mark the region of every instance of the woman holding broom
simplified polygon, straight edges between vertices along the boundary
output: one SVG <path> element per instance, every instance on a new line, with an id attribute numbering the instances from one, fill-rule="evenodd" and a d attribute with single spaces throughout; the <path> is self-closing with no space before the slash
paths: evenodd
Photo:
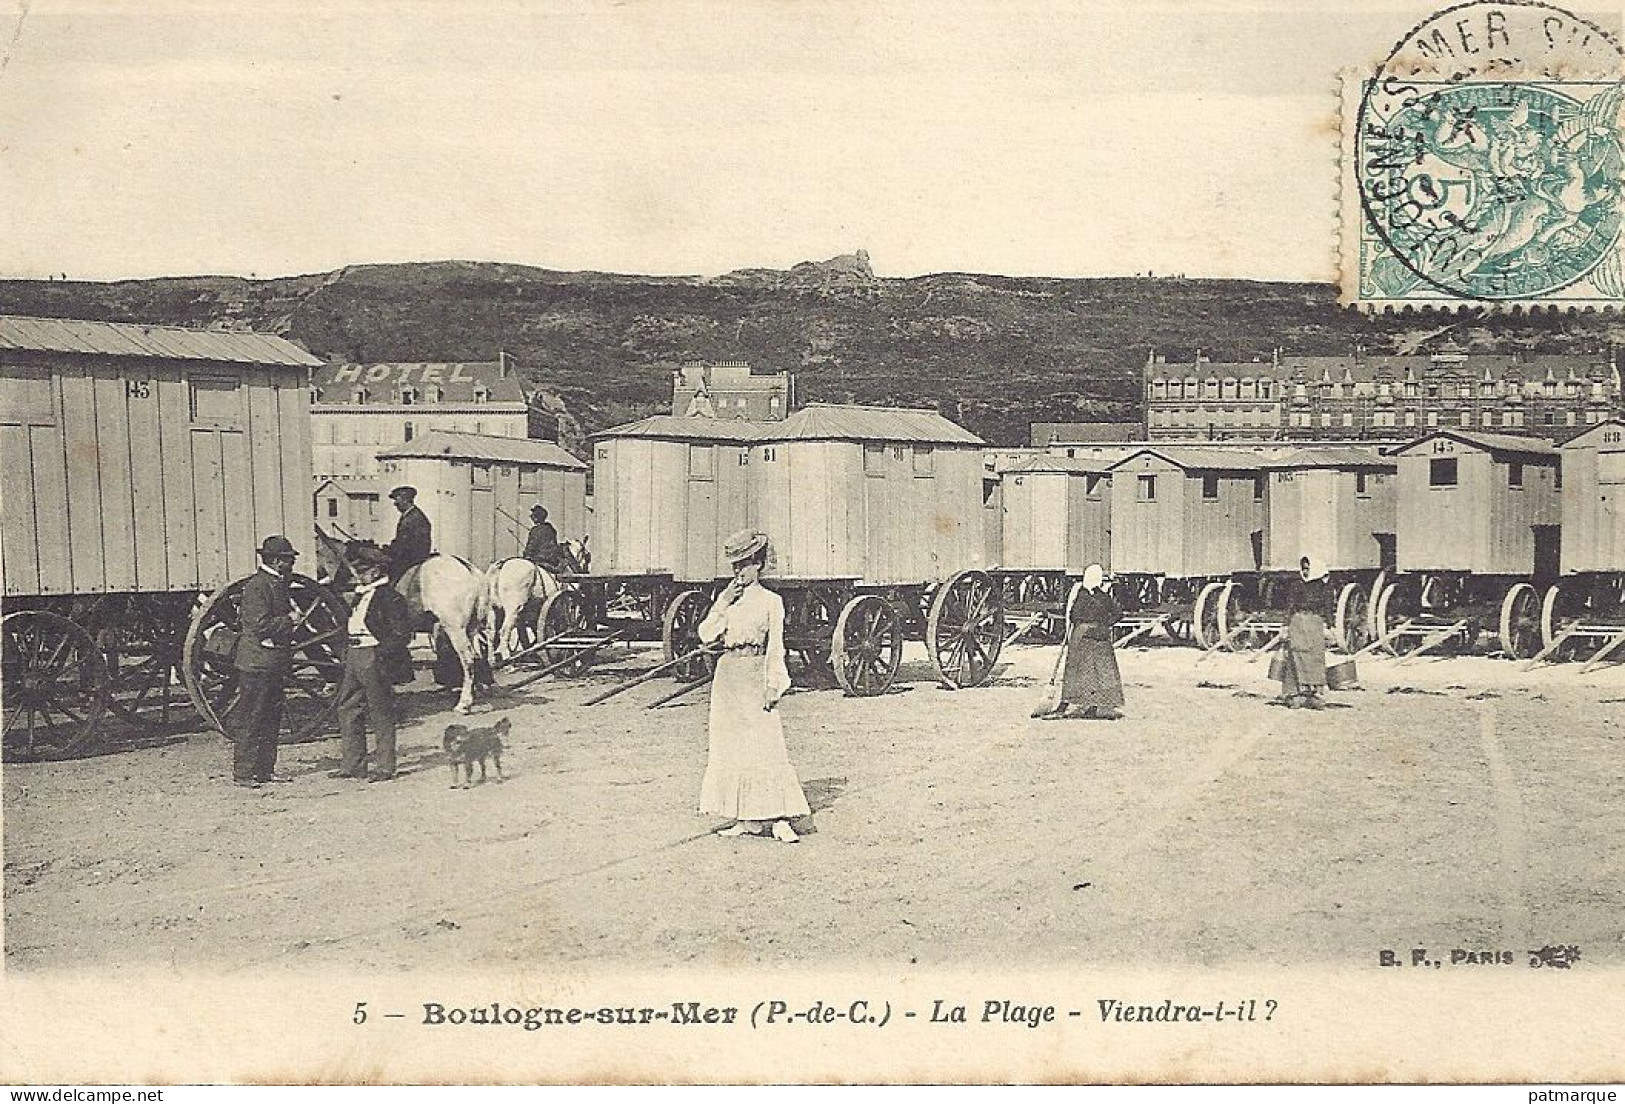
<path id="1" fill-rule="evenodd" d="M 1067 613 L 1067 634 L 1063 650 L 1064 669 L 1059 688 L 1059 695 L 1042 704 L 1033 716 L 1043 719 L 1059 719 L 1067 716 L 1071 708 L 1081 709 L 1081 717 L 1111 720 L 1119 719 L 1125 702 L 1120 674 L 1113 648 L 1112 629 L 1122 618 L 1123 610 L 1104 585 L 1104 572 L 1100 564 L 1092 564 L 1085 570 L 1082 580 L 1073 591 Z"/>

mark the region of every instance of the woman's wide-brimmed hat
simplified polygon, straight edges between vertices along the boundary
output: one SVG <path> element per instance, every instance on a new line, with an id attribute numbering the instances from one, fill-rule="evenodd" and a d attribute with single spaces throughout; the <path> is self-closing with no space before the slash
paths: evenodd
<path id="1" fill-rule="evenodd" d="M 738 563 L 749 559 L 766 546 L 768 542 L 767 535 L 755 530 L 745 529 L 734 533 L 725 540 L 722 551 L 729 563 Z"/>

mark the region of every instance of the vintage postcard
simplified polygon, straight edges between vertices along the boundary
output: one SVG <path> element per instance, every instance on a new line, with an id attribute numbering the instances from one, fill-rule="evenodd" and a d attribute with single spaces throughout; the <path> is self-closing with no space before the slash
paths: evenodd
<path id="1" fill-rule="evenodd" d="M 1621 11 L 1524 0 L 1092 3 L 378 0 L 31 0 L 0 12 L 0 673 L 4 876 L 0 1081 L 19 1084 L 1162 1083 L 1615 1083 L 1625 1002 L 1625 607 Z"/>

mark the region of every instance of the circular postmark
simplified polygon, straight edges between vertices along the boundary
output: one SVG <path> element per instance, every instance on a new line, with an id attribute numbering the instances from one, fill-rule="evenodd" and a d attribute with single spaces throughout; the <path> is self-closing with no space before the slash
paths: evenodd
<path id="1" fill-rule="evenodd" d="M 1355 123 L 1354 176 L 1367 226 L 1361 269 L 1362 295 L 1397 299 L 1419 289 L 1447 298 L 1495 301 L 1539 297 L 1578 282 L 1611 255 L 1620 236 L 1625 152 L 1618 119 L 1625 96 L 1620 77 L 1625 56 L 1611 34 L 1588 20 L 1538 0 L 1474 0 L 1440 11 L 1411 30 L 1363 85 Z"/>

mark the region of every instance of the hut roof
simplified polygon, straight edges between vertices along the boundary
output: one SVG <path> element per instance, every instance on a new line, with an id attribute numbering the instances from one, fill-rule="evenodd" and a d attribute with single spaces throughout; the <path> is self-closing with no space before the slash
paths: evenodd
<path id="1" fill-rule="evenodd" d="M 814 403 L 806 406 L 783 422 L 771 424 L 773 428 L 763 438 L 769 440 L 840 440 L 984 446 L 986 441 L 933 410 Z"/>
<path id="2" fill-rule="evenodd" d="M 759 422 L 737 419 L 724 419 L 667 415 L 655 415 L 644 419 L 603 430 L 592 435 L 593 440 L 609 438 L 650 438 L 731 443 L 746 443 L 759 440 L 781 426 L 781 422 Z"/>
<path id="3" fill-rule="evenodd" d="M 1295 449 L 1281 455 L 1273 456 L 1264 461 L 1265 466 L 1274 469 L 1355 468 L 1379 468 L 1391 471 L 1397 470 L 1397 463 L 1390 457 L 1385 456 L 1373 449 L 1334 446 Z"/>
<path id="4" fill-rule="evenodd" d="M 378 459 L 451 459 L 508 463 L 584 471 L 586 465 L 551 441 L 436 430 L 421 434 L 408 443 L 378 451 Z"/>
<path id="5" fill-rule="evenodd" d="M 241 331 L 199 330 L 175 326 L 6 315 L 0 317 L 0 349 L 225 363 L 315 367 L 323 362 L 291 342 L 276 335 Z"/>
<path id="6" fill-rule="evenodd" d="M 1497 456 L 1512 455 L 1546 457 L 1555 457 L 1559 455 L 1558 447 L 1543 439 L 1506 434 L 1494 434 L 1452 429 L 1441 429 L 1414 440 L 1396 451 L 1398 455 L 1412 454 L 1428 442 L 1442 437 L 1459 441 Z"/>
<path id="7" fill-rule="evenodd" d="M 1019 474 L 1033 472 L 1054 472 L 1074 474 L 1105 474 L 1119 460 L 1125 456 L 1129 450 L 1121 450 L 1106 455 L 1073 458 L 1050 456 L 1030 457 L 1004 470 L 1004 474 Z"/>
<path id="8" fill-rule="evenodd" d="M 1591 426 L 1565 441 L 1560 447 L 1562 449 L 1599 447 L 1602 443 L 1599 436 L 1602 430 L 1611 430 L 1617 432 L 1625 429 L 1625 421 L 1618 419 L 1609 419 L 1599 424 Z M 1624 445 L 1615 445 L 1610 451 L 1619 451 Z"/>
<path id="9" fill-rule="evenodd" d="M 1261 472 L 1269 464 L 1265 457 L 1255 454 L 1174 445 L 1135 448 L 1109 466 L 1114 470 L 1141 455 L 1150 454 L 1185 470 L 1220 471 L 1251 473 Z"/>

